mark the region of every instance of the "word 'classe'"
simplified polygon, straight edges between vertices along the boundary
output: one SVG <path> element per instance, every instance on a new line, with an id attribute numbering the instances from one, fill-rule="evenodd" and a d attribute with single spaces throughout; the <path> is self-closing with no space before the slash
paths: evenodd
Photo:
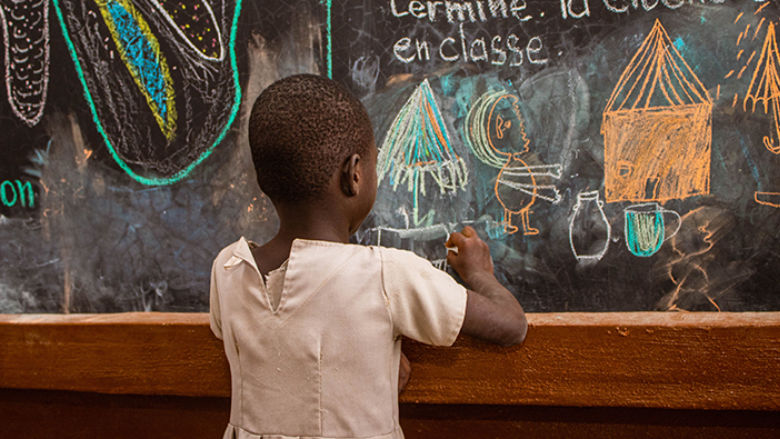
<path id="1" fill-rule="evenodd" d="M 529 39 L 523 43 L 517 35 L 511 33 L 505 37 L 495 35 L 490 38 L 480 37 L 469 39 L 464 32 L 463 24 L 460 24 L 458 37 L 447 36 L 436 44 L 426 40 L 403 37 L 396 41 L 393 47 L 393 53 L 396 59 L 404 63 L 429 61 L 434 56 L 446 62 L 485 62 L 497 66 L 520 67 L 526 59 L 530 64 L 545 64 L 549 61 L 544 54 L 544 48 L 541 38 L 536 36 Z"/>

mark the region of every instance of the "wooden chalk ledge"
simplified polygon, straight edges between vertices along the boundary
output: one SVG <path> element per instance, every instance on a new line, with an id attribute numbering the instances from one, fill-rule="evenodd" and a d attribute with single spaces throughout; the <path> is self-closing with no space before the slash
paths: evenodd
<path id="1" fill-rule="evenodd" d="M 400 401 L 427 404 L 482 404 L 587 407 L 635 407 L 718 410 L 780 410 L 780 312 L 754 313 L 636 313 L 565 313 L 529 315 L 530 332 L 524 347 L 504 349 L 466 338 L 459 339 L 453 348 L 434 348 L 406 340 L 403 348 L 412 363 L 412 378 Z M 0 315 L 0 388 L 62 390 L 119 394 L 203 396 L 229 396 L 230 376 L 220 341 L 211 335 L 206 314 L 163 313 L 124 313 L 95 315 Z"/>

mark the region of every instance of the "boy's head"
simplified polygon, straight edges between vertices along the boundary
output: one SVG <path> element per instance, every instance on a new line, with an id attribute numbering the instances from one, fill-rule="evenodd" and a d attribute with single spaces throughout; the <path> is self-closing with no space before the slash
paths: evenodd
<path id="1" fill-rule="evenodd" d="M 320 76 L 306 74 L 287 77 L 272 84 L 261 93 L 253 106 L 249 123 L 249 142 L 260 188 L 276 203 L 297 204 L 322 198 L 332 189 L 335 174 L 343 171 L 352 157 L 359 154 L 361 167 L 373 166 L 370 173 L 375 173 L 375 150 L 372 126 L 365 109 L 362 104 L 345 89 L 334 81 Z M 370 175 L 360 181 L 361 185 L 371 184 Z M 372 205 L 376 189 L 376 181 L 374 178 L 371 198 Z M 349 195 L 350 188 L 344 186 L 343 190 Z"/>

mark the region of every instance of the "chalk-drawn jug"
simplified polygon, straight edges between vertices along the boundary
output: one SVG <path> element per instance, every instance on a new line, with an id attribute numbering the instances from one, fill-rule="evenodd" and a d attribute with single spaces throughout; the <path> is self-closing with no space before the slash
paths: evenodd
<path id="1" fill-rule="evenodd" d="M 572 252 L 578 260 L 600 260 L 607 251 L 611 232 L 611 228 L 603 209 L 604 202 L 599 199 L 599 191 L 579 192 L 569 226 L 569 238 Z"/>

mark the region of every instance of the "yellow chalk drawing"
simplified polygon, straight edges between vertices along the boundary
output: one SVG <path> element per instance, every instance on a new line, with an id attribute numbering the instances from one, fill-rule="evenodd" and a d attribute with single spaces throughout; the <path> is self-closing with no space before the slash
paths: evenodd
<path id="1" fill-rule="evenodd" d="M 162 133 L 170 140 L 175 136 L 177 115 L 175 106 L 173 82 L 166 59 L 160 49 L 159 42 L 138 10 L 127 0 L 94 0 L 100 11 L 121 58 L 137 86 L 144 96 Z"/>
<path id="2" fill-rule="evenodd" d="M 630 201 L 660 201 L 685 198 L 709 193 L 710 173 L 712 99 L 706 89 L 675 47 L 660 21 L 656 20 L 650 32 L 621 75 L 604 111 L 601 131 L 605 138 L 605 197 L 607 202 Z"/>

